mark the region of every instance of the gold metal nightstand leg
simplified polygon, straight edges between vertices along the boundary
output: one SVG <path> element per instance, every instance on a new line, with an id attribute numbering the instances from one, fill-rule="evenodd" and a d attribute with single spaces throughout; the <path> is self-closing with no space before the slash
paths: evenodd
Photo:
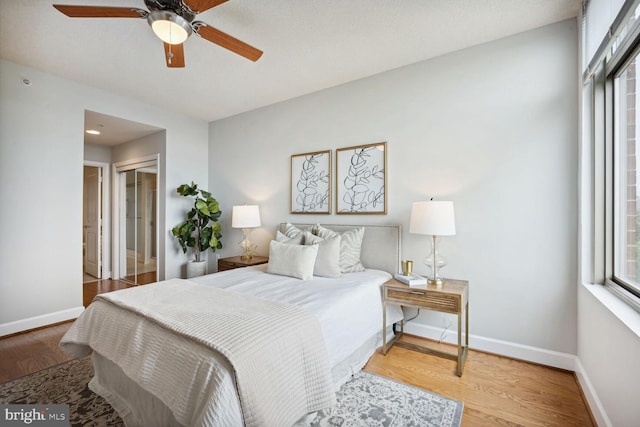
<path id="1" fill-rule="evenodd" d="M 386 355 L 387 350 L 386 339 L 386 312 L 387 310 L 386 303 L 383 303 L 383 342 L 382 351 L 383 355 Z"/>
<path id="2" fill-rule="evenodd" d="M 457 375 L 460 376 L 462 375 L 462 355 L 463 351 L 462 344 L 462 315 L 460 312 L 457 317 L 458 317 L 458 347 L 457 370 Z"/>
<path id="3" fill-rule="evenodd" d="M 386 303 L 383 303 L 383 339 L 382 352 L 384 356 L 388 351 L 404 333 L 404 319 L 399 322 L 400 326 L 400 333 L 397 333 L 395 329 L 395 323 L 393 329 L 394 335 L 392 339 L 387 342 L 386 311 Z"/>
<path id="4" fill-rule="evenodd" d="M 462 342 L 462 336 L 461 338 L 462 330 L 462 324 L 461 319 L 462 313 L 458 313 L 458 350 L 457 373 L 458 376 L 462 376 L 463 371 L 467 356 L 469 347 L 469 312 L 468 314 L 469 306 L 468 301 L 464 310 L 465 320 L 465 342 L 463 347 Z"/>

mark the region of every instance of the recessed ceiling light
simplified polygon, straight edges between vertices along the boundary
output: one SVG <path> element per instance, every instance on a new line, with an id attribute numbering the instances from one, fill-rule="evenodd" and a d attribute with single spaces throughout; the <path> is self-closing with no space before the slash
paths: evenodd
<path id="1" fill-rule="evenodd" d="M 89 130 L 87 130 L 86 133 L 94 135 L 99 135 L 100 133 L 100 131 L 95 130 L 91 129 Z"/>

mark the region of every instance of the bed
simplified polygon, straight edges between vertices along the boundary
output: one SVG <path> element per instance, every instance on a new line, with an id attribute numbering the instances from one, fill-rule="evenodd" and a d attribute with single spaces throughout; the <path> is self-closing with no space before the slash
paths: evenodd
<path id="1" fill-rule="evenodd" d="M 335 400 L 334 392 L 364 365 L 381 343 L 382 327 L 381 286 L 399 267 L 401 230 L 399 225 L 323 225 L 323 231 L 343 238 L 362 228 L 360 258 L 365 271 L 345 272 L 338 278 L 315 276 L 308 280 L 266 272 L 275 267 L 271 263 L 212 274 L 189 280 L 174 279 L 98 296 L 63 337 L 60 347 L 77 358 L 92 352 L 95 375 L 90 384 L 91 389 L 105 398 L 129 426 L 167 425 L 214 426 L 267 425 L 304 425 L 312 419 L 313 412 L 331 405 Z M 314 225 L 282 223 L 277 234 L 291 236 L 297 231 L 309 232 Z M 399 307 L 388 307 L 387 328 L 403 318 Z"/>

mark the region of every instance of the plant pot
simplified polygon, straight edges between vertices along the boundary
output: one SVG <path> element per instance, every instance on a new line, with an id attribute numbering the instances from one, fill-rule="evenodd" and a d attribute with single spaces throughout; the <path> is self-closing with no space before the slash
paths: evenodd
<path id="1" fill-rule="evenodd" d="M 186 265 L 186 275 L 187 279 L 201 276 L 206 274 L 206 261 L 189 261 Z"/>

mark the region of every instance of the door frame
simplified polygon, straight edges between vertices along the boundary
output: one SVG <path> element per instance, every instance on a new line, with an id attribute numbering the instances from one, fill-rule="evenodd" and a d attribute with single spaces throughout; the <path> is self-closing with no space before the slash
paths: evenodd
<path id="1" fill-rule="evenodd" d="M 111 259 L 111 209 L 110 196 L 111 192 L 110 167 L 109 163 L 85 160 L 84 159 L 83 166 L 99 167 L 102 171 L 101 211 L 101 258 L 102 270 L 101 279 L 107 279 L 112 278 Z"/>
<path id="2" fill-rule="evenodd" d="M 161 174 L 160 161 L 160 153 L 127 160 L 112 164 L 112 186 L 113 192 L 112 223 L 113 231 L 112 248 L 113 252 L 112 263 L 113 280 L 117 280 L 122 277 L 120 257 L 120 245 L 124 238 L 121 234 L 120 223 L 120 209 L 123 204 L 123 199 L 125 195 L 120 191 L 121 186 L 119 168 L 121 173 L 123 169 L 135 169 L 143 167 L 151 162 L 155 162 L 157 173 L 156 179 L 158 184 L 158 193 Z M 160 280 L 160 271 L 165 268 L 160 257 L 160 229 L 159 225 L 160 209 L 160 201 L 158 196 L 156 199 L 156 215 L 155 219 L 156 225 L 156 278 Z M 126 264 L 124 268 L 126 271 Z"/>

